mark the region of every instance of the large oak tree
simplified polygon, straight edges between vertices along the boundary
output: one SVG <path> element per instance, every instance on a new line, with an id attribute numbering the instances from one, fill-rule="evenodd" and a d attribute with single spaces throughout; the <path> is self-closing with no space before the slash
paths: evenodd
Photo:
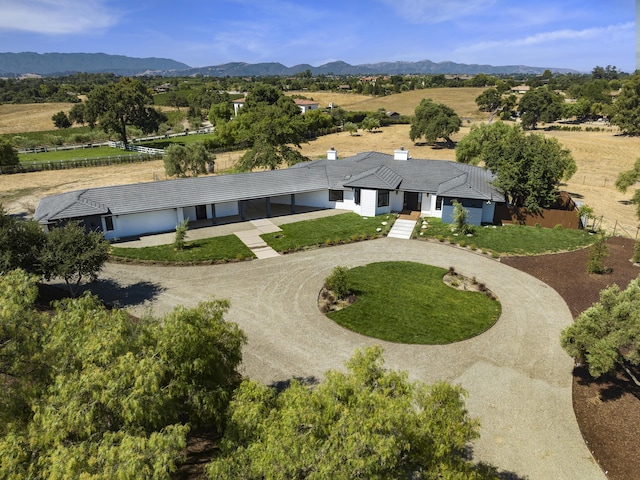
<path id="1" fill-rule="evenodd" d="M 434 144 L 438 138 L 442 138 L 450 145 L 454 145 L 450 137 L 454 133 L 459 131 L 462 123 L 460 118 L 451 108 L 446 105 L 433 102 L 431 99 L 423 99 L 415 109 L 415 112 L 411 122 L 410 135 L 410 139 L 414 142 L 424 136 L 426 143 Z"/>
<path id="2" fill-rule="evenodd" d="M 106 133 L 115 133 L 124 144 L 128 145 L 127 132 L 127 126 L 131 125 L 139 128 L 145 134 L 157 131 L 161 122 L 166 121 L 166 116 L 152 107 L 153 99 L 151 91 L 141 81 L 123 77 L 120 81 L 96 87 L 89 95 L 85 107 L 84 118 L 92 128 L 98 123 Z"/>
<path id="3" fill-rule="evenodd" d="M 569 151 L 563 148 L 555 138 L 547 138 L 540 134 L 525 133 L 518 125 L 510 126 L 502 122 L 496 122 L 490 125 L 484 124 L 472 127 L 471 131 L 459 141 L 456 147 L 456 161 L 477 165 L 482 164 L 498 176 L 493 184 L 504 193 L 511 204 L 536 211 L 556 201 L 559 183 L 572 177 L 577 168 L 574 160 Z"/>

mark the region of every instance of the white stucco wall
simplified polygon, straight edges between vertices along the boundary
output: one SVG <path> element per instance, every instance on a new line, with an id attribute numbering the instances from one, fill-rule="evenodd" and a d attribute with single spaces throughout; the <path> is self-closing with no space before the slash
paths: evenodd
<path id="1" fill-rule="evenodd" d="M 375 216 L 377 207 L 377 191 L 373 190 L 361 189 L 361 209 L 360 214 L 363 216 Z"/>
<path id="2" fill-rule="evenodd" d="M 164 232 L 174 230 L 177 224 L 179 223 L 176 209 L 169 209 L 160 211 L 140 213 L 128 215 L 113 216 L 114 231 L 105 232 L 105 238 L 110 239 L 141 235 L 142 234 Z"/>

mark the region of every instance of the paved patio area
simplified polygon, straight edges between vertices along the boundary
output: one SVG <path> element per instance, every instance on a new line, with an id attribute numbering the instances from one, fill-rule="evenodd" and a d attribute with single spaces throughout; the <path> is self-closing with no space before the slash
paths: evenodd
<path id="1" fill-rule="evenodd" d="M 94 290 L 107 300 L 141 314 L 151 309 L 160 316 L 179 304 L 191 306 L 214 297 L 230 299 L 231 308 L 226 318 L 239 324 L 249 337 L 244 351 L 243 374 L 267 384 L 283 382 L 292 378 L 319 379 L 327 369 L 342 369 L 356 348 L 380 343 L 385 349 L 385 358 L 389 367 L 408 371 L 411 379 L 431 383 L 442 379 L 463 386 L 469 393 L 467 404 L 471 414 L 481 419 L 481 439 L 474 444 L 474 459 L 498 465 L 508 479 L 606 479 L 593 459 L 580 434 L 572 409 L 571 380 L 572 361 L 559 346 L 559 332 L 573 320 L 566 304 L 554 290 L 533 277 L 484 256 L 442 244 L 384 238 L 376 240 L 280 256 L 263 260 L 211 266 L 173 267 L 108 264 Z M 451 345 L 429 346 L 395 344 L 361 336 L 339 326 L 320 313 L 317 306 L 317 296 L 325 278 L 336 265 L 357 266 L 381 260 L 408 260 L 444 267 L 452 266 L 462 274 L 476 277 L 497 295 L 502 305 L 502 315 L 494 327 L 477 337 Z"/>

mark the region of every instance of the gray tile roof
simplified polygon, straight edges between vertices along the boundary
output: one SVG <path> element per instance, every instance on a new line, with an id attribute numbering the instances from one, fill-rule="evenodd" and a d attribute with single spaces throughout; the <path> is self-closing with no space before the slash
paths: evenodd
<path id="1" fill-rule="evenodd" d="M 499 201 L 504 201 L 504 197 L 491 183 L 494 178 L 490 172 L 478 167 L 446 161 L 409 159 L 405 161 L 394 160 L 393 156 L 376 152 L 364 152 L 344 160 L 319 160 L 300 163 L 290 168 L 279 170 L 181 179 L 95 188 L 66 193 L 42 198 L 33 217 L 42 223 L 63 219 L 108 214 L 119 215 L 198 205 L 212 204 L 332 189 L 363 188 L 425 192 L 447 196 Z"/>

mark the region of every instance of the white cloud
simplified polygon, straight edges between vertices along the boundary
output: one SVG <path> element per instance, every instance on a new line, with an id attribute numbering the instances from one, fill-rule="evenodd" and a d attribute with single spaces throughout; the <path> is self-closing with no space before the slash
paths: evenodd
<path id="1" fill-rule="evenodd" d="M 117 12 L 108 7 L 105 0 L 0 0 L 0 30 L 6 30 L 30 32 L 56 35 L 86 33 L 107 28 L 115 24 L 120 16 Z"/>
<path id="2" fill-rule="evenodd" d="M 610 38 L 613 36 L 626 35 L 631 32 L 635 34 L 635 25 L 632 21 L 618 25 L 612 25 L 604 27 L 597 27 L 580 30 L 565 29 L 548 32 L 543 32 L 517 39 L 510 40 L 504 39 L 497 41 L 480 42 L 466 46 L 460 50 L 469 51 L 475 51 L 488 50 L 498 47 L 529 47 L 561 41 L 582 41 L 604 39 Z"/>
<path id="3" fill-rule="evenodd" d="M 399 16 L 412 23 L 439 23 L 481 13 L 487 11 L 499 1 L 497 0 L 381 0 L 382 3 L 394 9 Z"/>

